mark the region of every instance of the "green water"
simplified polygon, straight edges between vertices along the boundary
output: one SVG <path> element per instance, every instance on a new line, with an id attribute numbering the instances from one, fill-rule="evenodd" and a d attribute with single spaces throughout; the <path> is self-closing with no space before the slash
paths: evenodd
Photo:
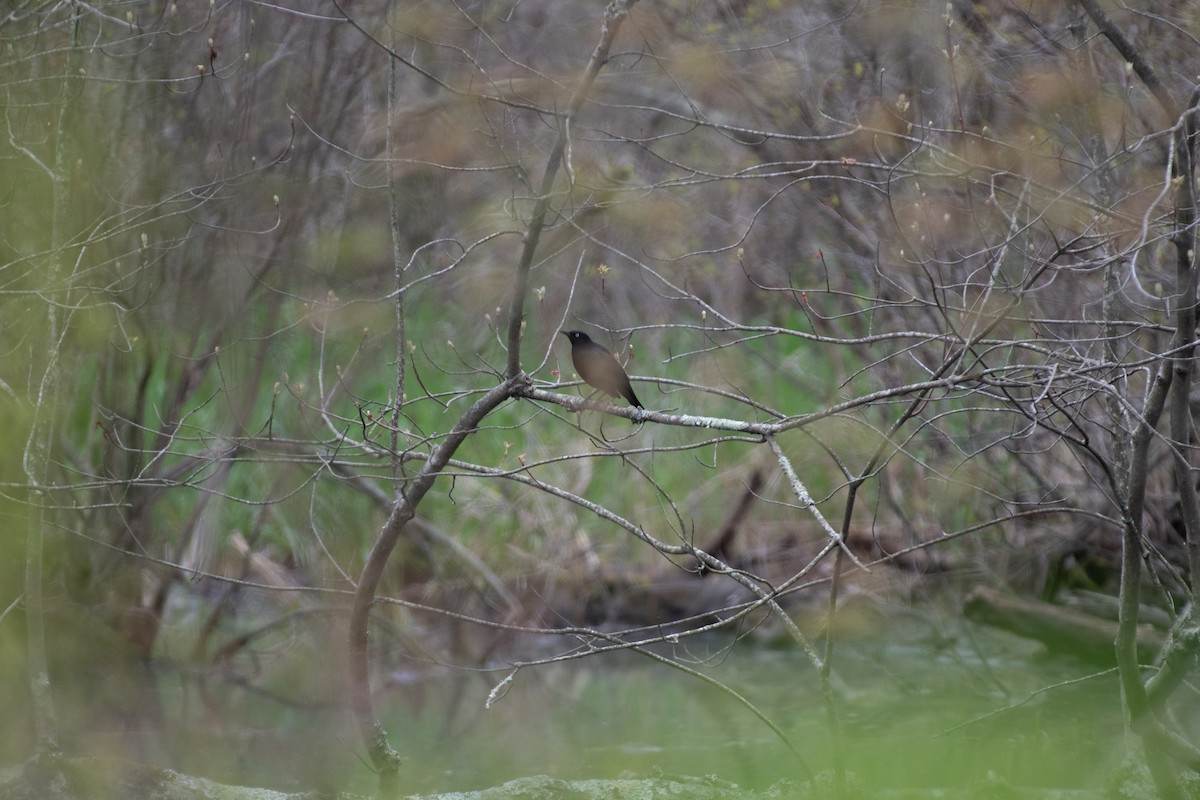
<path id="1" fill-rule="evenodd" d="M 404 756 L 403 787 L 409 794 L 478 789 L 519 777 L 546 774 L 564 779 L 667 775 L 709 776 L 752 788 L 806 777 L 806 769 L 771 729 L 727 694 L 695 678 L 633 653 L 521 670 L 501 698 L 488 707 L 489 694 L 509 672 L 499 661 L 476 669 L 438 664 L 416 650 L 397 660 L 376 700 L 394 747 Z M 993 773 L 1014 786 L 1085 789 L 1101 786 L 1127 752 L 1115 675 L 1075 660 L 1041 656 L 1035 644 L 932 612 L 876 614 L 839 633 L 834 661 L 835 693 L 847 766 L 865 788 L 950 788 L 972 784 Z M 114 664 L 75 660 L 86 673 L 58 674 L 58 689 L 68 749 L 156 763 L 225 782 L 290 790 L 321 788 L 370 793 L 375 784 L 340 694 L 345 665 L 335 636 L 326 650 L 305 648 L 297 636 L 260 652 L 223 677 L 210 669 L 191 671 L 164 662 L 117 681 Z M 784 731 L 810 771 L 820 774 L 833 765 L 834 739 L 813 668 L 798 649 L 730 641 L 726 638 L 687 639 L 661 652 L 717 679 L 746 697 Z M 1195 701 L 1174 711 L 1191 735 L 1200 734 Z"/>
<path id="2" fill-rule="evenodd" d="M 1076 661 L 1040 657 L 1035 646 L 1006 635 L 960 625 L 950 634 L 925 620 L 897 617 L 884 629 L 844 638 L 836 654 L 836 693 L 848 767 L 866 787 L 909 788 L 967 786 L 993 772 L 1013 785 L 1052 788 L 1097 788 L 1125 753 L 1115 675 Z M 445 681 L 426 679 L 395 692 L 388 701 L 396 746 L 409 757 L 412 791 L 480 788 L 522 775 L 545 774 L 563 778 L 664 774 L 709 775 L 744 786 L 763 787 L 783 778 L 803 780 L 806 770 L 768 727 L 722 691 L 643 657 L 625 657 L 522 671 L 501 701 L 485 709 L 488 692 L 504 673 Z M 784 730 L 812 772 L 831 768 L 834 742 L 813 668 L 798 651 L 739 646 L 729 650 L 724 640 L 675 647 L 673 654 L 743 694 Z"/>

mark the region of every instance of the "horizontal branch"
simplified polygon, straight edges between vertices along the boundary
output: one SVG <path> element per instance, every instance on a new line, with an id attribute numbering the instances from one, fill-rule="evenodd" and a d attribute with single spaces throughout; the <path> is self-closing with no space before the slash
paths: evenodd
<path id="1" fill-rule="evenodd" d="M 597 402 L 584 397 L 541 389 L 531 386 L 514 391 L 514 395 L 541 402 L 547 402 L 562 406 L 568 410 L 577 413 L 587 410 L 595 410 L 641 422 L 652 422 L 673 426 L 724 430 L 761 435 L 765 437 L 800 428 L 822 419 L 838 415 L 847 411 L 886 399 L 940 388 L 949 389 L 965 384 L 975 384 L 982 378 L 981 373 L 973 372 L 930 381 L 917 382 L 869 393 L 815 412 L 786 418 L 777 422 L 757 422 L 737 419 L 685 414 L 677 414 Z M 653 381 L 652 377 L 641 380 Z"/>

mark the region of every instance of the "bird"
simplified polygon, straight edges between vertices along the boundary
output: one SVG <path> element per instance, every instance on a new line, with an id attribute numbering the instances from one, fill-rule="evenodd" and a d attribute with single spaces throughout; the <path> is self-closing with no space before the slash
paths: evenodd
<path id="1" fill-rule="evenodd" d="M 608 349 L 592 340 L 586 333 L 577 330 L 559 331 L 570 340 L 572 348 L 572 362 L 577 373 L 588 385 L 613 397 L 624 397 L 633 407 L 644 408 L 634 392 L 626 371 Z"/>

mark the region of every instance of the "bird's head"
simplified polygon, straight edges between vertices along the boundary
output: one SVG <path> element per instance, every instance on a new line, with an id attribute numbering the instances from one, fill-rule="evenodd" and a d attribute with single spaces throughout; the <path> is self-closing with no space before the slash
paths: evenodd
<path id="1" fill-rule="evenodd" d="M 575 330 L 563 330 L 559 331 L 570 340 L 572 344 L 591 342 L 591 341 L 587 334 L 581 331 Z"/>

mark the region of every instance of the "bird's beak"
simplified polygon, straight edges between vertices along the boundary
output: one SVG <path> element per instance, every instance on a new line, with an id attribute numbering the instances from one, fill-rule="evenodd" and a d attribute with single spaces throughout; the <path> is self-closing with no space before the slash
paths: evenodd
<path id="1" fill-rule="evenodd" d="M 570 336 L 568 332 L 564 330 L 560 330 L 559 333 L 570 338 Z"/>

